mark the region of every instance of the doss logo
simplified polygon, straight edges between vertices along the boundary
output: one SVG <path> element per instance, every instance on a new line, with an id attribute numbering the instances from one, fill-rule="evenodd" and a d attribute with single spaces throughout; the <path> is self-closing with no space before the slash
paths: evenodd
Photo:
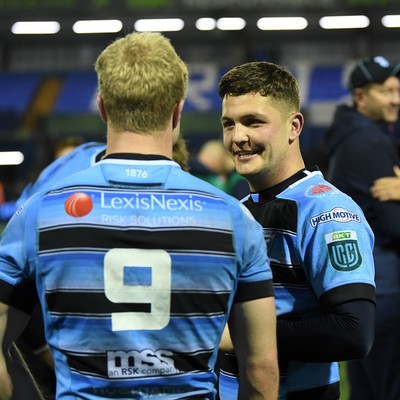
<path id="1" fill-rule="evenodd" d="M 86 215 L 92 210 L 93 206 L 93 202 L 89 195 L 85 193 L 81 192 L 77 192 L 68 197 L 64 205 L 64 208 L 67 213 L 68 214 L 73 217 L 81 217 Z"/>
<path id="2" fill-rule="evenodd" d="M 349 271 L 357 269 L 362 264 L 362 259 L 358 244 L 357 236 L 355 231 L 344 231 L 340 232 L 333 232 L 325 235 L 325 238 L 328 248 L 329 255 L 332 266 L 337 270 L 342 271 Z"/>
<path id="3" fill-rule="evenodd" d="M 164 376 L 177 374 L 182 372 L 175 368 L 173 356 L 172 352 L 168 350 L 152 350 L 146 349 L 141 351 L 137 350 L 123 351 L 107 351 L 108 376 L 114 378 L 149 376 Z"/>

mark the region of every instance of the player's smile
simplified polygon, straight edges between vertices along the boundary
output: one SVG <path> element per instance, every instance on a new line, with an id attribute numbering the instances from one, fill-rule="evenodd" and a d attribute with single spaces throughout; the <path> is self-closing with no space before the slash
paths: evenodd
<path id="1" fill-rule="evenodd" d="M 249 150 L 247 151 L 234 151 L 233 154 L 238 161 L 242 161 L 243 162 L 248 161 L 254 158 L 262 152 L 259 150 L 255 150 L 253 151 Z"/>

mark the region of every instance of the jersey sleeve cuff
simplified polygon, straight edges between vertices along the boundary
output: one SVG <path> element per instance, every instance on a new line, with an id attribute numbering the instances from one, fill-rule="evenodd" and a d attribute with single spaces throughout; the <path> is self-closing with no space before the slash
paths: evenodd
<path id="1" fill-rule="evenodd" d="M 258 299 L 259 298 L 270 297 L 274 297 L 274 289 L 272 280 L 264 280 L 266 281 L 248 282 L 239 284 L 237 291 L 235 295 L 234 302 L 241 302 Z"/>
<path id="2" fill-rule="evenodd" d="M 30 315 L 35 305 L 38 301 L 38 298 L 35 285 L 34 285 L 33 281 L 25 280 L 20 283 L 16 286 L 14 286 L 4 281 L 0 280 L 0 301 L 10 306 L 17 308 L 22 311 Z"/>
<path id="3" fill-rule="evenodd" d="M 373 285 L 364 283 L 354 283 L 336 287 L 323 294 L 320 298 L 321 304 L 324 310 L 328 310 L 335 306 L 355 299 L 360 300 L 367 300 L 372 302 L 376 304 L 375 292 L 375 288 Z"/>

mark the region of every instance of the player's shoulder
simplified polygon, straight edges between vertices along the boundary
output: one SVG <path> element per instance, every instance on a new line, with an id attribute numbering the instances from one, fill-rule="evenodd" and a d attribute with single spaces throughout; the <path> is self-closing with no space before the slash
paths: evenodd
<path id="1" fill-rule="evenodd" d="M 303 212 L 314 212 L 320 210 L 325 210 L 342 207 L 349 208 L 354 212 L 361 210 L 352 198 L 343 192 L 330 182 L 324 178 L 323 174 L 319 171 L 313 171 L 311 172 L 307 172 L 304 177 L 300 179 L 291 185 L 279 196 L 296 202 L 300 211 Z"/>
<path id="2" fill-rule="evenodd" d="M 344 228 L 359 232 L 368 232 L 372 233 L 366 220 L 364 213 L 355 201 L 350 197 L 324 178 L 322 174 L 317 172 L 313 172 L 297 182 L 282 193 L 283 197 L 292 201 L 296 202 L 298 223 L 301 227 L 303 234 L 313 234 L 318 227 L 318 233 L 326 232 L 330 234 L 332 229 L 337 230 Z"/>
<path id="3" fill-rule="evenodd" d="M 62 178 L 50 187 L 48 191 L 52 190 L 56 190 L 72 186 L 81 185 L 86 185 L 93 186 L 100 185 L 104 184 L 104 180 L 99 164 L 95 164 L 93 165 L 86 165 L 79 169 L 75 169 L 71 170 L 71 174 Z"/>
<path id="4" fill-rule="evenodd" d="M 101 153 L 105 149 L 106 145 L 102 143 L 96 142 L 89 142 L 80 145 L 76 147 L 67 154 L 63 156 L 58 158 L 45 169 L 41 175 L 41 178 L 49 176 L 54 175 L 58 178 L 58 174 L 63 175 L 65 170 L 67 170 L 66 175 L 70 173 L 91 165 L 94 164 L 96 156 Z"/>
<path id="5" fill-rule="evenodd" d="M 96 142 L 92 141 L 94 142 L 87 142 L 80 145 L 73 149 L 71 152 L 64 156 L 65 161 L 66 160 L 79 156 L 87 157 L 89 155 L 96 155 L 105 150 L 106 148 L 106 143 Z"/>
<path id="6" fill-rule="evenodd" d="M 73 151 L 78 151 L 78 152 L 83 150 L 86 151 L 92 150 L 94 151 L 99 150 L 103 150 L 106 148 L 106 144 L 101 142 L 93 141 L 89 142 L 86 142 L 76 147 Z"/>

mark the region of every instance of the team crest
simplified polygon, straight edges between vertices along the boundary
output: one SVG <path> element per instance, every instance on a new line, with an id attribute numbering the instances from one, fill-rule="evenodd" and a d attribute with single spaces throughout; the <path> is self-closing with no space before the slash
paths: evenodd
<path id="1" fill-rule="evenodd" d="M 332 195 L 338 193 L 337 189 L 331 186 L 324 183 L 319 183 L 321 184 L 314 185 L 308 188 L 304 195 L 307 197 L 324 197 L 328 195 Z"/>
<path id="2" fill-rule="evenodd" d="M 334 269 L 341 271 L 351 271 L 357 269 L 362 263 L 362 258 L 358 244 L 357 236 L 355 231 L 339 231 L 337 232 L 333 232 L 325 235 L 325 239 L 328 247 L 329 258 Z"/>

